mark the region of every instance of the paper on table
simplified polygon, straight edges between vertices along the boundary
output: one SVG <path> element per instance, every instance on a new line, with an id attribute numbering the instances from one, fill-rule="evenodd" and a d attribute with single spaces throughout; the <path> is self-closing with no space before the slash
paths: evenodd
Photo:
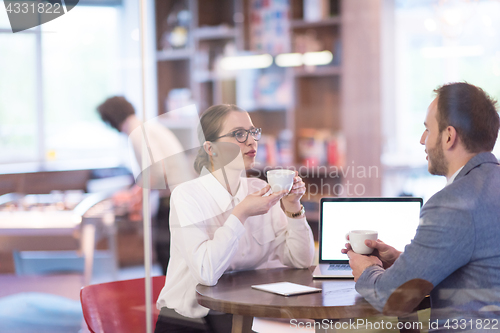
<path id="1" fill-rule="evenodd" d="M 288 296 L 304 294 L 317 292 L 321 292 L 323 290 L 320 288 L 316 288 L 302 285 L 289 282 L 279 282 L 275 283 L 256 285 L 250 286 L 255 289 L 285 296 Z"/>

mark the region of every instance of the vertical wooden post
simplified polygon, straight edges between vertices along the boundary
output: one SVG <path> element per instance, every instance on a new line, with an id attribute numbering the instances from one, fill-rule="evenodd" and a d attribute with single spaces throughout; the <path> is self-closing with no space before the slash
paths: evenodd
<path id="1" fill-rule="evenodd" d="M 381 103 L 382 99 L 381 76 L 381 24 L 382 0 L 344 0 L 341 7 L 342 51 L 341 115 L 342 129 L 346 137 L 346 165 L 344 169 L 344 196 L 381 196 L 381 178 L 382 174 L 380 157 L 381 153 Z"/>

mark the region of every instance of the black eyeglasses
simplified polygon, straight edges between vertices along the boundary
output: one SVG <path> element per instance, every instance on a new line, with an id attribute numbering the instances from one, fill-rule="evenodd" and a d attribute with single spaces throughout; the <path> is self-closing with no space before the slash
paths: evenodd
<path id="1" fill-rule="evenodd" d="M 247 141 L 249 133 L 252 136 L 255 141 L 257 141 L 261 138 L 262 130 L 261 128 L 252 128 L 254 129 L 247 130 L 243 129 L 239 129 L 222 136 L 221 136 L 215 139 L 218 139 L 224 137 L 233 137 L 240 143 L 244 143 Z"/>

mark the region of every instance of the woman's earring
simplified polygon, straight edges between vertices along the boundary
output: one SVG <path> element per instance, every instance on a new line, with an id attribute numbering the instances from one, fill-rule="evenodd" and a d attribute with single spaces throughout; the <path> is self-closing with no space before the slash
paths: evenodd
<path id="1" fill-rule="evenodd" d="M 215 151 L 214 153 L 213 151 L 212 156 L 210 156 L 210 159 L 212 170 L 213 173 L 215 170 L 214 165 L 213 158 L 217 157 L 217 153 Z"/>

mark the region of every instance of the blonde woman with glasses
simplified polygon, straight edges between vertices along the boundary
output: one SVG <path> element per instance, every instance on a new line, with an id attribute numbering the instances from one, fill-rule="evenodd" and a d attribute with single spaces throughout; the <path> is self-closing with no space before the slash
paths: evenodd
<path id="1" fill-rule="evenodd" d="M 260 179 L 243 177 L 254 164 L 262 129 L 254 126 L 248 113 L 236 106 L 223 104 L 212 106 L 204 112 L 200 120 L 201 128 L 201 147 L 194 163 L 195 170 L 200 174 L 198 178 L 180 185 L 173 192 L 171 198 L 170 228 L 171 232 L 171 257 L 167 271 L 166 282 L 157 302 L 157 307 L 161 310 L 155 332 L 188 332 L 189 328 L 177 326 L 169 322 L 165 315 L 171 308 L 184 317 L 204 319 L 210 332 L 231 332 L 232 315 L 213 312 L 197 303 L 195 287 L 199 283 L 209 286 L 215 285 L 224 272 L 286 266 L 306 269 L 313 263 L 314 251 L 313 236 L 300 201 L 305 192 L 305 184 L 296 172 L 292 189 L 270 194 L 270 186 Z"/>

